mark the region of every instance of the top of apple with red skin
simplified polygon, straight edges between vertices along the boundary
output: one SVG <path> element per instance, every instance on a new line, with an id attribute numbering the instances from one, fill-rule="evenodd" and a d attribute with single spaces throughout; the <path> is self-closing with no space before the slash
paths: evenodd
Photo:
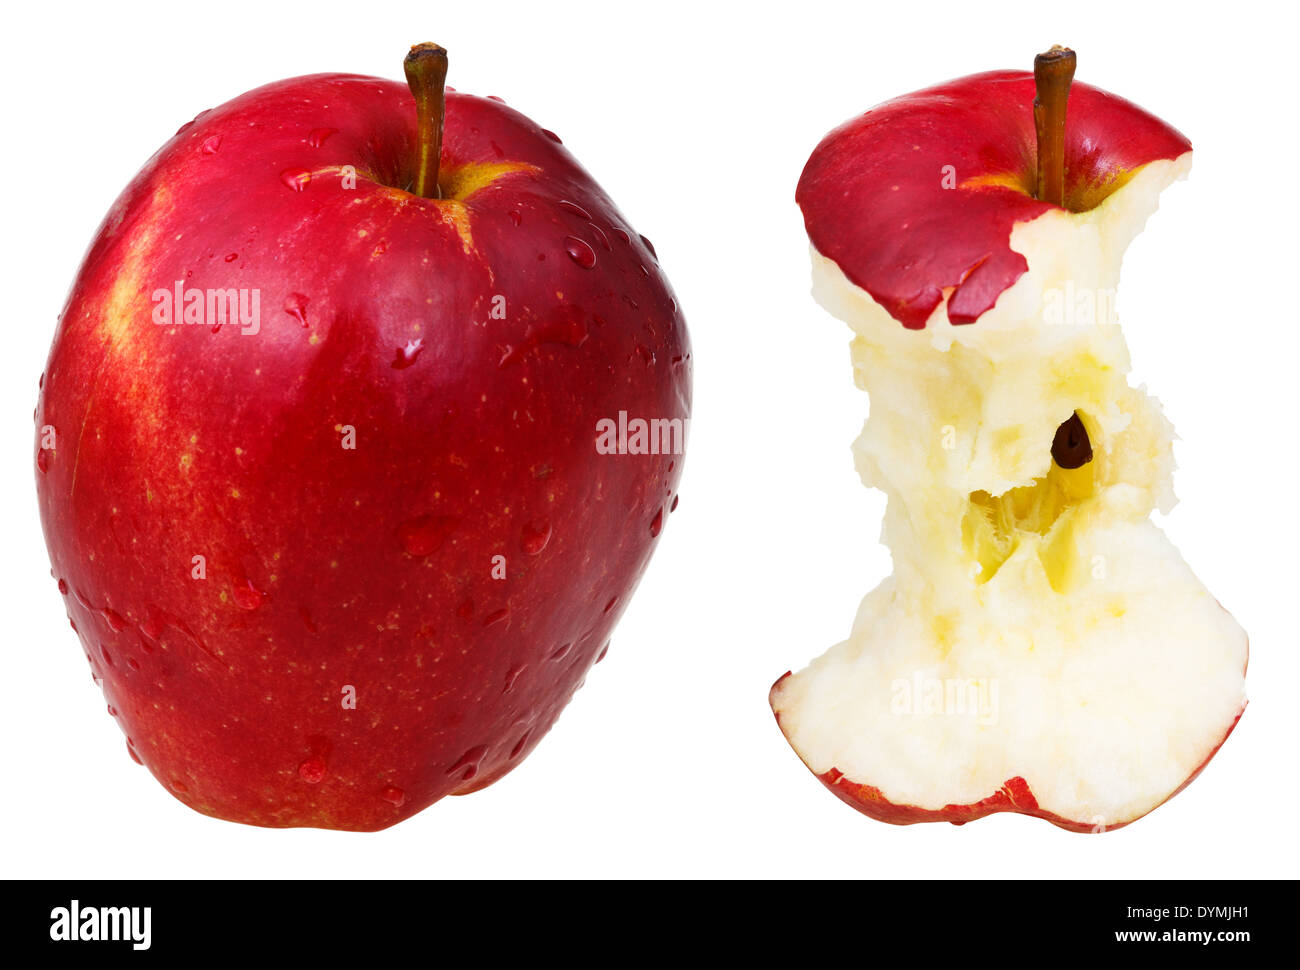
<path id="1" fill-rule="evenodd" d="M 908 329 L 922 329 L 948 290 L 947 317 L 954 324 L 973 324 L 1027 269 L 1026 259 L 1010 247 L 1011 228 L 1056 207 L 1035 198 L 1037 148 L 1033 111 L 1035 84 L 1031 71 L 995 71 L 960 78 L 886 102 L 830 132 L 815 149 L 802 172 L 796 195 L 812 245 Z M 1131 102 L 1077 81 L 1070 89 L 1065 136 L 1066 208 L 1076 212 L 1093 208 L 1149 162 L 1180 157 L 1192 147 L 1180 132 Z"/>

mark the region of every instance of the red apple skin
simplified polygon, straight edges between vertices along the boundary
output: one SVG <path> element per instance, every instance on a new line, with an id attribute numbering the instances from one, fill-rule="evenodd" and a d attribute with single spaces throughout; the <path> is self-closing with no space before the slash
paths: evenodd
<path id="1" fill-rule="evenodd" d="M 947 822 L 958 826 L 1004 811 L 1041 818 L 1074 833 L 1097 833 L 1121 829 L 1149 813 L 1113 823 L 1069 819 L 1041 809 L 1026 780 L 1018 776 L 1008 779 L 998 791 L 976 803 L 946 806 L 941 809 L 927 809 L 913 805 L 892 803 L 874 786 L 853 781 L 836 768 L 818 774 L 806 761 L 805 765 L 833 793 L 849 806 L 873 819 L 895 825 L 907 825 L 928 822 Z M 1173 798 L 1192 783 L 1231 735 L 1245 710 L 1245 704 L 1219 742 L 1187 779 L 1151 811 Z M 779 728 L 782 720 L 774 702 L 777 687 L 792 673 L 788 671 L 773 684 L 769 697 Z M 782 726 L 782 732 L 793 747 L 792 741 Z"/>
<path id="2" fill-rule="evenodd" d="M 653 251 L 555 137 L 499 101 L 449 92 L 439 201 L 387 187 L 409 184 L 416 137 L 414 103 L 404 84 L 353 75 L 317 75 L 273 83 L 198 116 L 155 154 L 111 209 L 89 250 L 60 319 L 37 406 L 39 507 L 53 567 L 73 626 L 133 754 L 184 804 L 212 816 L 265 826 L 379 830 L 448 795 L 474 791 L 515 767 L 548 730 L 603 650 L 648 561 L 679 484 L 681 455 L 598 455 L 596 422 L 610 417 L 687 418 L 692 390 L 687 327 Z M 153 292 L 182 280 L 187 288 L 258 288 L 261 331 L 153 323 Z M 344 188 L 340 166 L 355 166 L 356 187 Z M 193 556 L 206 557 L 206 578 L 193 578 Z M 506 579 L 491 576 L 496 556 L 505 556 Z M 39 449 L 49 427 L 57 445 Z"/>
<path id="3" fill-rule="evenodd" d="M 947 317 L 954 324 L 972 324 L 1028 269 L 1024 257 L 1009 247 L 1013 225 L 1033 219 L 1055 206 L 1035 199 L 1036 139 L 1032 110 L 1035 93 L 1032 72 L 995 71 L 960 78 L 886 102 L 830 132 L 814 150 L 801 175 L 796 194 L 811 244 L 907 328 L 921 330 L 948 290 Z M 1070 89 L 1065 140 L 1067 207 L 1076 212 L 1092 208 L 1149 162 L 1177 158 L 1192 148 L 1184 135 L 1131 102 L 1077 81 Z"/>

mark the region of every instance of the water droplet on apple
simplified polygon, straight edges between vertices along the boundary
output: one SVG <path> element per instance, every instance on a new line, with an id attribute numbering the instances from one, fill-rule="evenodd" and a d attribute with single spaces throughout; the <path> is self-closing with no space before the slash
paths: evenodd
<path id="1" fill-rule="evenodd" d="M 128 656 L 126 661 L 128 666 L 133 670 L 137 671 L 140 670 L 141 666 L 138 660 L 132 656 Z"/>
<path id="2" fill-rule="evenodd" d="M 513 690 L 516 682 L 525 669 L 527 665 L 521 665 L 511 668 L 507 675 L 502 693 L 508 693 Z"/>
<path id="3" fill-rule="evenodd" d="M 103 608 L 102 614 L 109 627 L 114 632 L 121 632 L 128 624 L 124 617 L 110 608 Z"/>
<path id="4" fill-rule="evenodd" d="M 618 602 L 618 596 L 616 595 L 607 602 L 603 609 L 603 613 L 609 613 Z"/>
<path id="5" fill-rule="evenodd" d="M 532 730 L 525 732 L 519 739 L 512 749 L 509 756 L 511 760 L 515 759 L 521 753 L 527 742 Z"/>
<path id="6" fill-rule="evenodd" d="M 541 130 L 544 135 L 557 143 L 562 144 L 561 138 L 555 132 L 543 128 Z"/>
<path id="7" fill-rule="evenodd" d="M 398 527 L 397 535 L 402 547 L 407 554 L 418 558 L 427 556 L 437 551 L 444 543 L 454 524 L 454 519 L 448 516 L 427 515 L 407 520 Z"/>
<path id="8" fill-rule="evenodd" d="M 49 465 L 49 453 L 50 449 L 40 448 L 39 447 L 36 458 L 37 469 L 42 473 L 47 473 Z"/>
<path id="9" fill-rule="evenodd" d="M 280 179 L 285 186 L 296 192 L 301 192 L 310 184 L 311 174 L 307 169 L 294 167 L 283 170 L 280 174 Z"/>
<path id="10" fill-rule="evenodd" d="M 613 227 L 613 232 L 626 244 L 631 245 L 631 237 L 627 231 L 620 227 Z"/>
<path id="11" fill-rule="evenodd" d="M 521 531 L 520 545 L 525 553 L 532 556 L 539 555 L 546 547 L 551 537 L 552 529 L 550 522 L 543 518 L 537 518 L 524 525 Z"/>
<path id="12" fill-rule="evenodd" d="M 588 339 L 588 329 L 584 314 L 577 306 L 567 305 L 558 311 L 542 326 L 534 334 L 538 343 L 553 343 L 571 347 L 581 346 Z"/>
<path id="13" fill-rule="evenodd" d="M 512 209 L 508 211 L 508 216 L 513 225 L 517 226 L 521 225 L 522 219 L 521 213 L 517 210 Z"/>
<path id="14" fill-rule="evenodd" d="M 249 611 L 256 610 L 261 606 L 264 599 L 264 594 L 254 586 L 251 580 L 246 579 L 242 585 L 236 584 L 232 587 L 231 594 L 234 601 L 239 608 Z"/>
<path id="15" fill-rule="evenodd" d="M 317 757 L 312 757 L 303 761 L 298 767 L 298 775 L 305 782 L 309 784 L 318 784 L 325 778 L 327 767 L 324 761 Z"/>
<path id="16" fill-rule="evenodd" d="M 65 579 L 59 579 L 57 582 L 59 592 L 63 595 L 68 595 L 69 587 Z"/>
<path id="17" fill-rule="evenodd" d="M 489 614 L 484 618 L 483 625 L 485 627 L 499 623 L 509 618 L 509 612 L 508 608 L 502 608 Z"/>
<path id="18" fill-rule="evenodd" d="M 161 634 L 163 623 L 160 611 L 155 607 L 151 606 L 146 611 L 146 616 L 140 627 L 140 631 L 145 637 L 156 641 Z M 147 645 L 145 649 L 150 649 Z"/>
<path id="19" fill-rule="evenodd" d="M 674 495 L 674 496 L 669 509 L 670 513 L 675 511 L 678 506 L 679 500 L 679 495 Z"/>
<path id="20" fill-rule="evenodd" d="M 318 127 L 310 131 L 306 138 L 307 143 L 313 147 L 320 147 L 330 136 L 339 130 L 331 127 Z"/>
<path id="21" fill-rule="evenodd" d="M 212 135 L 205 139 L 201 145 L 201 152 L 206 155 L 214 155 L 219 151 L 222 139 L 221 135 Z"/>
<path id="22" fill-rule="evenodd" d="M 107 711 L 109 715 L 115 718 L 118 716 L 118 712 L 112 704 L 107 704 Z"/>
<path id="23" fill-rule="evenodd" d="M 650 533 L 652 537 L 658 537 L 662 531 L 663 523 L 663 508 L 657 510 L 650 524 Z"/>
<path id="24" fill-rule="evenodd" d="M 238 258 L 238 252 L 231 252 L 224 257 L 224 261 L 228 263 L 235 262 Z"/>
<path id="25" fill-rule="evenodd" d="M 521 360 L 529 350 L 543 344 L 558 344 L 571 347 L 582 346 L 589 334 L 585 315 L 581 309 L 571 304 L 564 304 L 552 316 L 529 330 L 522 342 L 516 346 L 508 347 L 497 366 L 504 368 Z"/>
<path id="26" fill-rule="evenodd" d="M 594 267 L 596 262 L 596 254 L 592 247 L 582 239 L 574 236 L 567 236 L 564 241 L 565 250 L 575 263 L 585 269 L 590 269 Z"/>
<path id="27" fill-rule="evenodd" d="M 592 217 L 584 208 L 577 204 L 567 200 L 562 200 L 558 202 L 558 207 L 562 210 L 576 216 L 584 221 L 590 222 Z"/>
<path id="28" fill-rule="evenodd" d="M 423 349 L 423 343 L 421 337 L 407 342 L 404 347 L 398 347 L 391 365 L 394 369 L 404 369 L 413 365 Z"/>
<path id="29" fill-rule="evenodd" d="M 608 252 L 612 252 L 612 246 L 605 232 L 598 226 L 594 223 L 588 223 L 589 227 L 600 245 L 604 249 Z"/>
<path id="30" fill-rule="evenodd" d="M 552 661 L 558 661 L 560 660 L 569 653 L 572 647 L 572 643 L 567 643 L 562 645 L 551 654 L 549 659 Z"/>
<path id="31" fill-rule="evenodd" d="M 308 328 L 308 321 L 306 315 L 306 308 L 310 299 L 304 294 L 297 292 L 292 292 L 284 299 L 283 310 L 298 320 L 303 328 Z"/>
<path id="32" fill-rule="evenodd" d="M 139 765 L 143 765 L 143 762 L 136 751 L 130 739 L 127 739 L 127 747 L 128 753 L 132 760 Z"/>
<path id="33" fill-rule="evenodd" d="M 657 260 L 657 253 L 651 241 L 645 235 L 640 235 L 639 237 L 641 241 L 649 251 L 652 256 Z"/>
<path id="34" fill-rule="evenodd" d="M 175 792 L 182 794 L 188 793 L 188 786 L 183 782 L 179 780 L 173 781 L 171 786 Z"/>
<path id="35" fill-rule="evenodd" d="M 502 104 L 506 103 L 504 99 L 498 96 L 494 95 L 487 96 L 487 100 L 492 100 Z"/>
<path id="36" fill-rule="evenodd" d="M 602 648 L 594 663 L 600 663 L 605 659 L 608 653 L 610 645 L 610 641 L 607 641 Z"/>
<path id="37" fill-rule="evenodd" d="M 460 772 L 462 780 L 469 780 L 477 774 L 478 766 L 485 756 L 488 750 L 486 745 L 478 745 L 466 751 L 454 765 L 447 769 L 446 774 L 451 775 Z"/>
<path id="38" fill-rule="evenodd" d="M 386 786 L 380 793 L 380 797 L 391 804 L 396 807 L 401 807 L 404 803 L 406 799 L 405 793 L 402 789 L 395 786 Z"/>
<path id="39" fill-rule="evenodd" d="M 105 664 L 111 667 L 114 663 L 113 659 L 109 651 L 101 643 L 101 651 Z"/>

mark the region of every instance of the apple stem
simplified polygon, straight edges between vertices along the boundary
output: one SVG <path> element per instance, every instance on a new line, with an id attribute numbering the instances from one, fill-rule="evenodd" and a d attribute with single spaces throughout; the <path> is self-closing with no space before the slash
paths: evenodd
<path id="1" fill-rule="evenodd" d="M 1037 143 L 1037 167 L 1036 198 L 1060 207 L 1065 205 L 1065 172 L 1064 141 L 1067 101 L 1076 66 L 1076 54 L 1070 49 L 1055 44 L 1050 50 L 1035 57 L 1034 72 L 1036 95 L 1033 106 Z"/>
<path id="2" fill-rule="evenodd" d="M 448 66 L 447 51 L 436 44 L 424 43 L 412 46 L 404 61 L 404 73 L 416 103 L 418 135 L 416 169 L 412 192 L 422 198 L 441 198 L 438 179 L 445 112 L 445 96 L 444 87 Z"/>

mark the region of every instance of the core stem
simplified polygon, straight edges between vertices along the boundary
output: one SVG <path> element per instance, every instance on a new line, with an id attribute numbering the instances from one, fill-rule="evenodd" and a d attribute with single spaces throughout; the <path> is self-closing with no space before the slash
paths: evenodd
<path id="1" fill-rule="evenodd" d="M 1036 95 L 1033 106 L 1037 143 L 1037 164 L 1036 197 L 1040 200 L 1059 206 L 1065 205 L 1065 166 L 1064 141 L 1067 103 L 1076 65 L 1076 56 L 1073 50 L 1056 45 L 1046 52 L 1036 56 L 1034 64 Z"/>

